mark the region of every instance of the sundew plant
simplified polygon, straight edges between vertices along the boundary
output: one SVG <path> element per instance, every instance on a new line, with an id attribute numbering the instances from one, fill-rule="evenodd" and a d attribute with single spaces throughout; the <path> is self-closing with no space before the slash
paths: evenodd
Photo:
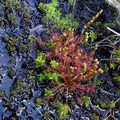
<path id="1" fill-rule="evenodd" d="M 92 51 L 86 51 L 81 45 L 85 38 L 84 33 L 86 30 L 102 12 L 103 11 L 100 11 L 84 26 L 81 35 L 75 35 L 73 31 L 71 30 L 67 30 L 61 35 L 58 33 L 53 33 L 52 32 L 50 41 L 48 41 L 48 43 L 43 42 L 41 38 L 36 42 L 40 45 L 39 46 L 45 48 L 43 49 L 47 49 L 46 53 L 41 52 L 37 57 L 35 60 L 37 67 L 42 69 L 44 66 L 44 69 L 38 75 L 38 80 L 41 84 L 47 81 L 49 82 L 49 84 L 45 89 L 44 94 L 45 92 L 44 96 L 47 97 L 49 102 L 53 102 L 54 100 L 61 101 L 62 104 L 67 103 L 68 99 L 68 95 L 72 95 L 75 101 L 80 105 L 81 98 L 84 94 L 88 94 L 92 92 L 96 87 L 94 83 L 94 77 L 98 75 L 103 73 L 103 71 L 99 66 L 99 62 L 98 58 L 94 59 L 94 50 Z M 63 101 L 62 97 L 63 98 L 65 99 Z"/>

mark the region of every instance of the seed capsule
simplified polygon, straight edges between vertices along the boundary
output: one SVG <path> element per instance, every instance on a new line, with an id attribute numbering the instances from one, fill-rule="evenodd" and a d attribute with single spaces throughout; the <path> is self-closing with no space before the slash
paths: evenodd
<path id="1" fill-rule="evenodd" d="M 104 73 L 103 72 L 103 71 L 100 67 L 98 70 L 99 75 L 100 74 Z"/>
<path id="2" fill-rule="evenodd" d="M 98 59 L 95 59 L 94 62 L 95 65 L 98 65 L 99 63 Z"/>

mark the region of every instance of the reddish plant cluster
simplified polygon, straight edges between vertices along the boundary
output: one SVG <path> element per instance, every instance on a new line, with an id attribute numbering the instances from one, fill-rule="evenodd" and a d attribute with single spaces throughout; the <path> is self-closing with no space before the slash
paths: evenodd
<path id="1" fill-rule="evenodd" d="M 93 59 L 94 51 L 88 53 L 77 43 L 81 43 L 83 41 L 83 37 L 74 36 L 71 30 L 67 32 L 65 32 L 60 36 L 57 34 L 52 35 L 51 39 L 52 47 L 47 53 L 47 59 L 51 60 L 55 60 L 58 64 L 58 67 L 56 67 L 50 66 L 49 69 L 50 70 L 53 72 L 58 74 L 62 80 L 62 81 L 57 88 L 56 86 L 54 90 L 54 93 L 57 92 L 62 89 L 65 91 L 63 92 L 69 91 L 76 95 L 77 96 L 85 94 L 83 93 L 88 93 L 95 89 L 95 85 L 89 83 L 91 82 L 93 77 L 99 74 L 102 74 L 103 72 L 104 71 L 100 68 L 98 68 L 99 63 L 98 59 Z M 43 46 L 43 43 L 42 44 Z"/>

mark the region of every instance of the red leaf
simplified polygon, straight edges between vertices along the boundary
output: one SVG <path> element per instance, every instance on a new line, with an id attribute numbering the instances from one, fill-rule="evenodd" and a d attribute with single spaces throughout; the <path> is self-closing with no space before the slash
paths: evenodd
<path id="1" fill-rule="evenodd" d="M 37 41 L 37 44 L 40 46 L 45 46 L 45 44 L 40 37 Z"/>
<path id="2" fill-rule="evenodd" d="M 59 67 L 59 72 L 65 71 L 64 70 L 64 66 L 61 64 L 59 64 L 58 69 Z"/>
<path id="3" fill-rule="evenodd" d="M 94 90 L 96 86 L 94 85 L 83 85 L 79 87 L 81 88 L 80 89 L 85 92 L 89 93 L 93 91 Z"/>
<path id="4" fill-rule="evenodd" d="M 51 58 L 53 53 L 51 52 L 47 52 L 47 58 L 51 59 L 49 58 Z"/>

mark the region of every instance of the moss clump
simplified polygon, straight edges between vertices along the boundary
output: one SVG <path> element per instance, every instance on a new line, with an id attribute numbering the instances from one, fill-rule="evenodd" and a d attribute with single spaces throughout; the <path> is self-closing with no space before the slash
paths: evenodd
<path id="1" fill-rule="evenodd" d="M 13 72 L 12 68 L 8 73 L 8 77 L 12 79 L 16 74 L 14 70 Z"/>
<path id="2" fill-rule="evenodd" d="M 44 104 L 42 100 L 40 99 L 42 98 L 36 98 L 34 101 L 37 106 L 43 106 Z"/>
<path id="3" fill-rule="evenodd" d="M 66 104 L 64 104 L 60 103 L 57 111 L 59 119 L 60 120 L 64 120 L 67 116 L 69 112 L 69 106 Z"/>
<path id="4" fill-rule="evenodd" d="M 46 25 L 50 25 L 51 27 L 51 24 L 54 28 L 59 30 L 70 29 L 72 28 L 73 30 L 73 28 L 76 29 L 80 26 L 79 25 L 77 22 L 73 21 L 73 17 L 72 13 L 69 13 L 64 16 L 63 16 L 61 12 L 58 8 L 59 7 L 58 5 L 58 1 L 56 0 L 52 0 L 52 2 L 48 4 L 45 4 L 45 5 L 41 3 L 40 3 L 38 7 L 44 14 L 45 12 L 45 15 L 42 20 L 42 22 Z"/>

